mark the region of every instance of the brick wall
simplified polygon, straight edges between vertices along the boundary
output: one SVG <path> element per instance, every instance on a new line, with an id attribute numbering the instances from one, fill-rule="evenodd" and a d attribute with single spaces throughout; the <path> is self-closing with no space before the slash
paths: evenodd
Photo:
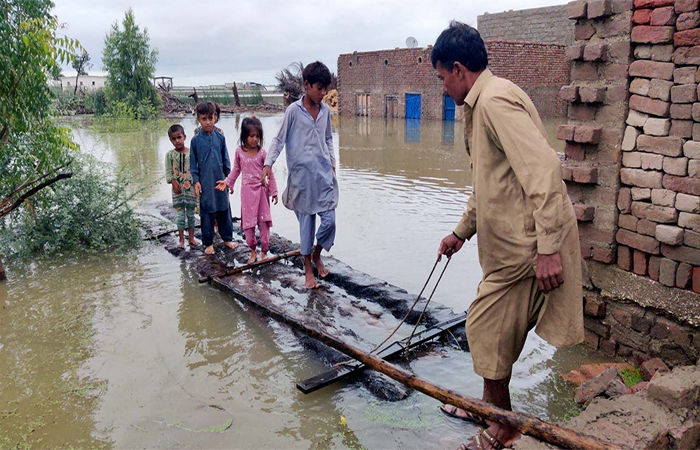
<path id="1" fill-rule="evenodd" d="M 582 254 L 587 260 L 588 277 L 585 283 L 586 343 L 605 352 L 642 359 L 658 355 L 672 365 L 694 363 L 700 354 L 700 259 L 700 105 L 697 88 L 700 59 L 700 14 L 697 0 L 578 0 L 567 4 L 568 17 L 576 21 L 574 31 L 576 42 L 565 50 L 571 62 L 571 84 L 560 89 L 560 97 L 568 101 L 568 124 L 559 128 L 559 138 L 566 141 L 563 173 L 579 220 Z"/>
<path id="2" fill-rule="evenodd" d="M 573 42 L 573 25 L 567 16 L 566 5 L 554 6 L 496 13 L 487 13 L 477 17 L 477 28 L 484 40 L 502 40 L 532 42 L 547 42 L 569 44 Z"/>
<path id="3" fill-rule="evenodd" d="M 339 55 L 338 63 L 339 108 L 341 114 L 357 114 L 356 94 L 368 93 L 370 98 L 369 115 L 381 117 L 385 115 L 387 96 L 395 97 L 398 104 L 397 116 L 405 116 L 405 93 L 422 93 L 422 119 L 443 119 L 443 97 L 442 86 L 430 61 L 431 47 L 423 48 L 406 48 Z M 486 43 L 489 59 L 489 67 L 495 74 L 512 80 L 530 94 L 541 115 L 545 117 L 563 116 L 567 103 L 557 99 L 556 94 L 561 86 L 568 83 L 568 65 L 564 46 L 557 44 L 494 41 Z"/>

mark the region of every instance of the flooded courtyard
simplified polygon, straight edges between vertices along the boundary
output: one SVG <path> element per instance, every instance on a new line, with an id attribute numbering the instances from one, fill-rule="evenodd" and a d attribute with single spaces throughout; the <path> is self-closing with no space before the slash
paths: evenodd
<path id="1" fill-rule="evenodd" d="M 0 286 L 0 448 L 17 447 L 330 448 L 455 448 L 477 429 L 439 413 L 439 402 L 416 392 L 400 402 L 381 401 L 357 382 L 341 382 L 305 396 L 295 388 L 296 382 L 326 370 L 317 355 L 301 345 L 294 332 L 208 285 L 200 285 L 194 275 L 157 243 L 149 242 L 126 255 L 100 255 L 8 264 L 8 280 Z M 417 295 L 434 263 L 440 239 L 454 228 L 471 193 L 468 157 L 464 149 L 462 124 L 453 122 L 392 120 L 342 117 L 334 127 L 340 195 L 336 244 L 330 254 L 349 265 Z M 170 147 L 165 126 L 115 132 L 92 126 L 89 118 L 68 122 L 83 152 L 89 152 L 131 174 L 137 194 L 137 208 L 145 214 L 158 215 L 154 204 L 170 200 L 170 188 L 163 180 L 163 159 Z M 515 409 L 549 420 L 560 420 L 576 412 L 570 398 L 572 389 L 557 377 L 584 362 L 597 361 L 582 346 L 559 352 L 532 334 L 519 362 L 515 365 L 511 387 Z M 426 379 L 474 397 L 481 397 L 481 379 L 473 374 L 470 356 L 455 347 L 438 347 L 405 365 Z M 453 259 L 433 298 L 457 312 L 465 311 L 475 292 L 481 274 L 474 238 Z M 298 225 L 293 213 L 280 204 L 272 207 L 273 232 L 298 243 Z M 235 149 L 241 116 L 223 116 L 217 125 L 225 131 L 230 155 Z M 278 130 L 282 114 L 261 116 L 267 144 Z M 286 183 L 284 154 L 273 168 L 281 189 Z M 191 139 L 196 124 L 192 117 L 178 119 Z M 241 214 L 238 191 L 230 197 L 234 217 Z M 547 121 L 551 142 L 558 145 L 553 137 L 558 121 Z"/>

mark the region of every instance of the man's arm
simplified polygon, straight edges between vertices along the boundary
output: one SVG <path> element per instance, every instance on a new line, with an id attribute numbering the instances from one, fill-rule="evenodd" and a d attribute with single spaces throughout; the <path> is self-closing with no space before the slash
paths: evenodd
<path id="1" fill-rule="evenodd" d="M 327 123 L 326 127 L 325 140 L 328 152 L 329 152 L 329 156 L 333 170 L 335 170 L 336 166 L 335 155 L 333 144 L 332 132 L 332 128 L 330 116 L 330 111 L 327 116 Z"/>
<path id="2" fill-rule="evenodd" d="M 442 255 L 450 257 L 461 249 L 465 241 L 471 238 L 476 233 L 476 196 L 473 192 L 467 203 L 467 207 L 462 216 L 454 231 L 446 236 L 441 240 L 438 252 L 438 260 L 440 260 Z"/>

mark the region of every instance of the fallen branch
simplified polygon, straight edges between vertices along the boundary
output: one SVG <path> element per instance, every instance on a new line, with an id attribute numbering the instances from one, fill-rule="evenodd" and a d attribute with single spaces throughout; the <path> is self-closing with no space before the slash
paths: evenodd
<path id="1" fill-rule="evenodd" d="M 13 203 L 9 206 L 0 209 L 0 217 L 4 216 L 18 207 L 28 198 L 35 194 L 42 189 L 57 182 L 58 180 L 69 178 L 73 176 L 73 172 L 59 174 L 55 177 L 48 180 L 36 186 L 23 194 Z"/>
<path id="2" fill-rule="evenodd" d="M 218 273 L 212 275 L 200 277 L 198 282 L 202 283 L 206 282 L 216 277 L 229 276 L 253 268 L 271 263 L 279 260 L 284 259 L 295 256 L 300 255 L 300 251 L 299 249 L 287 252 L 262 260 L 258 261 L 228 270 L 224 272 Z"/>

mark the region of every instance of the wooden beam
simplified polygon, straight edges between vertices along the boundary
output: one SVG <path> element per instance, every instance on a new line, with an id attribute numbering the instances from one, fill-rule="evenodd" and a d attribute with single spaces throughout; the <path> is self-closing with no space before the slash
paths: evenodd
<path id="1" fill-rule="evenodd" d="M 447 388 L 437 385 L 415 375 L 374 355 L 365 352 L 333 336 L 302 323 L 297 319 L 291 317 L 273 305 L 268 305 L 250 296 L 245 295 L 219 278 L 213 278 L 213 283 L 221 288 L 230 292 L 236 297 L 254 305 L 263 310 L 270 316 L 295 328 L 333 348 L 342 352 L 376 370 L 408 386 L 444 403 L 455 405 L 488 420 L 513 427 L 522 433 L 564 448 L 576 448 L 596 450 L 611 449 L 620 450 L 619 446 L 609 444 L 587 435 L 549 423 L 525 414 L 502 409 L 481 400 L 462 395 Z"/>
<path id="2" fill-rule="evenodd" d="M 279 260 L 288 258 L 300 255 L 300 250 L 292 250 L 294 251 L 287 252 L 262 260 L 258 261 L 228 270 L 224 272 L 219 273 L 207 276 L 200 277 L 198 282 L 202 283 L 206 282 L 212 279 L 221 277 L 228 276 L 250 269 L 268 264 Z"/>

